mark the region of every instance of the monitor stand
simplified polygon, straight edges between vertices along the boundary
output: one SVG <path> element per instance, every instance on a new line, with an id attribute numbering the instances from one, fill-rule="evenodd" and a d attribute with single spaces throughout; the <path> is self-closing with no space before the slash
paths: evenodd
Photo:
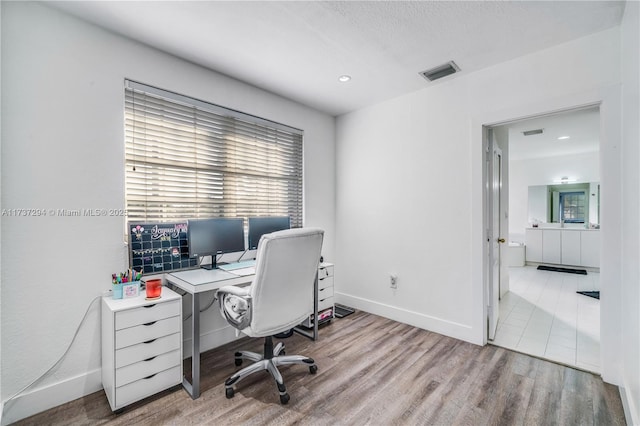
<path id="1" fill-rule="evenodd" d="M 211 264 L 202 264 L 202 261 L 205 256 L 200 257 L 200 268 L 207 270 L 209 270 L 218 269 L 217 264 L 217 255 L 211 255 Z"/>

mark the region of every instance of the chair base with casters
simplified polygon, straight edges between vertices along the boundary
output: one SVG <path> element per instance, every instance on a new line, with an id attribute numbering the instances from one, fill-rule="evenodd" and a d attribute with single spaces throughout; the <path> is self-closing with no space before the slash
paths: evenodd
<path id="1" fill-rule="evenodd" d="M 274 349 L 272 336 L 265 337 L 264 354 L 260 354 L 248 351 L 240 351 L 235 353 L 235 365 L 240 366 L 244 359 L 254 361 L 254 363 L 238 371 L 225 381 L 225 392 L 227 398 L 232 398 L 235 393 L 233 386 L 246 377 L 256 372 L 266 370 L 272 375 L 276 382 L 280 396 L 280 403 L 287 404 L 290 398 L 287 392 L 282 376 L 277 367 L 280 365 L 300 364 L 308 366 L 311 374 L 315 374 L 318 371 L 314 359 L 300 355 L 285 355 L 284 343 L 279 342 Z"/>

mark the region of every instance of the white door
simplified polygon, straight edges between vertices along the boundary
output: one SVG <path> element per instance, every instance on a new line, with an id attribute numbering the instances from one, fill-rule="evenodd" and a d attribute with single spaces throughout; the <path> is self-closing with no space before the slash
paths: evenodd
<path id="1" fill-rule="evenodd" d="M 499 313 L 500 273 L 500 244 L 506 241 L 500 236 L 501 224 L 501 213 L 500 196 L 502 184 L 502 152 L 493 142 L 493 132 L 489 131 L 489 145 L 491 154 L 489 167 L 490 197 L 490 218 L 491 224 L 489 232 L 490 238 L 490 256 L 489 260 L 490 266 L 490 271 L 488 307 L 488 338 L 492 341 L 495 337 Z"/>

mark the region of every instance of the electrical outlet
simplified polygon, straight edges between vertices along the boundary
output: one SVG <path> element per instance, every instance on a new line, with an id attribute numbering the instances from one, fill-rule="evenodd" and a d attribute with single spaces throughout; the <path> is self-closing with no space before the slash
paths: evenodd
<path id="1" fill-rule="evenodd" d="M 390 287 L 396 289 L 397 287 L 397 275 L 393 274 L 391 274 L 390 277 Z"/>

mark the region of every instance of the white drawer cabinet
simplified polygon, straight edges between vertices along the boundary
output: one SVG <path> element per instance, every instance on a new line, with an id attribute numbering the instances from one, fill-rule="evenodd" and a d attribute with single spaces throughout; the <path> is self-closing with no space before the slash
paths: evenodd
<path id="1" fill-rule="evenodd" d="M 318 292 L 317 296 L 318 302 L 318 310 L 319 324 L 329 321 L 334 318 L 334 264 L 324 262 L 319 265 L 318 274 Z M 303 326 L 309 328 L 313 327 L 314 316 L 312 315 L 302 323 Z"/>
<path id="2" fill-rule="evenodd" d="M 182 383 L 182 307 L 181 296 L 169 289 L 163 286 L 161 299 L 147 301 L 143 294 L 136 298 L 115 300 L 106 296 L 102 300 L 102 378 L 103 386 L 112 410 L 117 411 L 125 406 L 175 385 Z"/>

